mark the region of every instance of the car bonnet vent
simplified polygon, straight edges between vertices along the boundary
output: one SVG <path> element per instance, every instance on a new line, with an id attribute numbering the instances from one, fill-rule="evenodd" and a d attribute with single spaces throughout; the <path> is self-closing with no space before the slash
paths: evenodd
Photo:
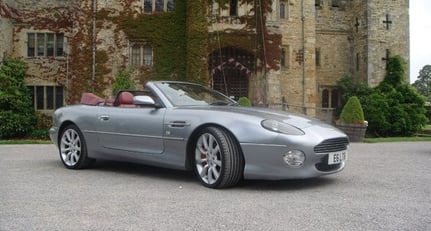
<path id="1" fill-rule="evenodd" d="M 348 138 L 342 137 L 340 138 L 335 138 L 326 140 L 314 147 L 314 152 L 317 153 L 326 153 L 340 151 L 347 149 L 349 142 Z"/>

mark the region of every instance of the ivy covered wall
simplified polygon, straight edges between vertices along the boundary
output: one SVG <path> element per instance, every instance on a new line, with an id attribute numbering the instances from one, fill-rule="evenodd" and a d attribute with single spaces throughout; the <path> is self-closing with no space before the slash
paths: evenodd
<path id="1" fill-rule="evenodd" d="M 119 30 L 123 30 L 128 38 L 143 38 L 153 47 L 154 57 L 154 64 L 152 70 L 144 71 L 144 74 L 149 74 L 151 80 L 163 80 L 167 79 L 178 80 L 186 80 L 186 49 L 187 45 L 186 36 L 186 13 L 187 1 L 175 1 L 175 11 L 166 13 L 148 14 L 134 14 L 131 12 L 125 13 L 113 19 L 119 24 Z"/>
<path id="2" fill-rule="evenodd" d="M 240 22 L 246 26 L 239 30 L 222 30 L 217 32 L 217 40 L 214 32 L 209 32 L 208 10 L 213 1 L 207 0 L 174 0 L 175 10 L 170 12 L 162 12 L 150 14 L 142 14 L 142 0 L 137 0 L 72 0 L 59 7 L 54 4 L 39 4 L 37 9 L 27 9 L 25 4 L 19 5 L 14 16 L 9 16 L 15 20 L 23 22 L 15 30 L 16 37 L 22 39 L 16 40 L 14 46 L 22 51 L 16 52 L 17 57 L 25 56 L 25 44 L 26 31 L 44 31 L 64 33 L 65 38 L 64 59 L 35 59 L 29 62 L 30 67 L 35 66 L 29 74 L 36 82 L 40 79 L 44 79 L 43 84 L 49 83 L 65 86 L 66 104 L 73 104 L 79 102 L 82 92 L 92 92 L 102 96 L 109 97 L 109 90 L 115 76 L 123 70 L 131 68 L 135 70 L 132 75 L 141 85 L 150 80 L 181 80 L 201 83 L 206 85 L 210 82 L 209 56 L 213 51 L 226 47 L 242 48 L 260 60 L 258 67 L 262 72 L 262 67 L 277 69 L 279 64 L 280 42 L 280 35 L 267 28 L 266 23 L 265 13 L 271 11 L 271 0 L 239 0 L 238 5 L 251 5 L 251 14 L 240 16 Z M 149 67 L 130 67 L 130 44 L 131 40 L 143 40 L 153 47 L 153 65 Z M 230 5 L 228 0 L 216 0 L 225 9 Z M 53 71 L 48 76 L 36 70 L 48 69 Z M 61 68 L 45 65 L 47 61 L 54 64 L 60 62 Z M 35 26 L 31 26 L 33 21 L 38 21 Z M 257 17 L 262 11 L 262 17 Z"/>

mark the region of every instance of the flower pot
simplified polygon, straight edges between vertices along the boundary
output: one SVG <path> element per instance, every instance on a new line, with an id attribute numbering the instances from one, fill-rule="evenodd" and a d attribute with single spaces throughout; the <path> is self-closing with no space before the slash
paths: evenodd
<path id="1" fill-rule="evenodd" d="M 368 125 L 367 123 L 361 124 L 343 124 L 337 123 L 336 126 L 338 128 L 344 132 L 349 138 L 351 142 L 362 142 L 365 136 L 367 127 Z"/>

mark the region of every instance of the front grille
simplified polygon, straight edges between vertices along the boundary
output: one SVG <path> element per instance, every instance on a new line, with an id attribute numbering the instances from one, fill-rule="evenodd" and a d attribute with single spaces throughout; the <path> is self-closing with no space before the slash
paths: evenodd
<path id="1" fill-rule="evenodd" d="M 326 140 L 314 147 L 314 152 L 317 153 L 324 153 L 335 152 L 339 151 L 346 150 L 349 143 L 349 142 L 348 138 L 343 137 L 341 138 L 335 138 Z"/>

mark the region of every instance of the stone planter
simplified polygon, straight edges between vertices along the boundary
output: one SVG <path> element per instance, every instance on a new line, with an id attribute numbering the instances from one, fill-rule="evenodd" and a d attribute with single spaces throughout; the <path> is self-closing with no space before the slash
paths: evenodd
<path id="1" fill-rule="evenodd" d="M 365 136 L 367 127 L 368 127 L 368 123 L 364 122 L 366 123 L 360 124 L 352 124 L 340 123 L 336 123 L 336 127 L 346 133 L 346 134 L 349 138 L 351 142 L 362 142 Z"/>

